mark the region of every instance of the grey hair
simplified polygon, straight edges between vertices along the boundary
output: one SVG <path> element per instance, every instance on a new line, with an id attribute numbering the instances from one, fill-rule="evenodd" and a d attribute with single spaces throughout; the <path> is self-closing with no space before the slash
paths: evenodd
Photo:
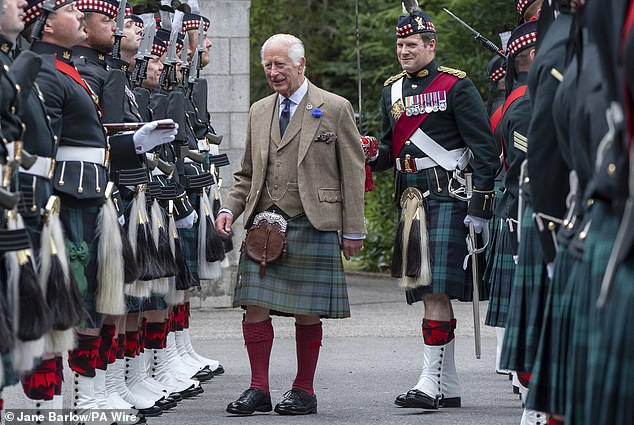
<path id="1" fill-rule="evenodd" d="M 263 62 L 264 51 L 269 45 L 277 43 L 282 44 L 288 47 L 288 54 L 294 65 L 298 65 L 305 54 L 305 51 L 303 43 L 299 38 L 290 34 L 282 34 L 276 34 L 268 38 L 262 45 L 260 53 L 262 62 Z"/>

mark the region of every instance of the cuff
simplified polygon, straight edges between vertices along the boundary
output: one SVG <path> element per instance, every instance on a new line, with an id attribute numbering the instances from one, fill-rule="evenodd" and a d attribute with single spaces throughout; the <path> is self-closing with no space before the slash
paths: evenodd
<path id="1" fill-rule="evenodd" d="M 351 234 L 344 233 L 343 236 L 344 239 L 357 240 L 361 240 L 365 239 L 365 234 L 355 233 L 349 233 Z"/>
<path id="2" fill-rule="evenodd" d="M 469 215 L 486 219 L 490 219 L 492 216 L 492 210 L 494 195 L 494 190 L 478 190 L 474 189 L 472 196 L 469 203 L 468 210 Z"/>

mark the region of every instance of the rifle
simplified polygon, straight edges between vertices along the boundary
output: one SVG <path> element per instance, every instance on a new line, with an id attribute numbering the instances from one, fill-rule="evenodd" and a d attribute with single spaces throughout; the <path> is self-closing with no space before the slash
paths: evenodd
<path id="1" fill-rule="evenodd" d="M 451 16 L 455 20 L 474 34 L 474 38 L 478 41 L 485 47 L 494 53 L 500 55 L 502 58 L 507 59 L 507 56 L 492 42 L 486 38 L 480 33 L 467 24 L 446 8 L 442 9 Z"/>
<path id="2" fill-rule="evenodd" d="M 115 38 L 112 50 L 112 58 L 115 60 L 121 60 L 120 51 L 121 41 L 123 37 L 124 23 L 126 8 L 126 0 L 120 0 L 117 15 L 116 21 Z"/>
<path id="3" fill-rule="evenodd" d="M 102 124 L 107 134 L 112 134 L 120 132 L 131 131 L 136 131 L 140 129 L 144 125 L 148 123 L 142 122 L 136 122 L 132 123 L 112 123 Z M 175 129 L 175 123 L 165 123 L 156 125 L 158 130 Z"/>
<path id="4" fill-rule="evenodd" d="M 31 37 L 33 41 L 40 39 L 42 34 L 43 29 L 49 14 L 53 13 L 55 9 L 55 0 L 45 0 L 41 7 L 40 14 L 34 24 L 31 33 Z"/>

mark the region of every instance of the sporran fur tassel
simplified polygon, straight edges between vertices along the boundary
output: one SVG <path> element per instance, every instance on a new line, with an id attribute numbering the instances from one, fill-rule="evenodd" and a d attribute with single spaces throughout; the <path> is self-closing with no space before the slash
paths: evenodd
<path id="1" fill-rule="evenodd" d="M 208 227 L 214 227 L 213 218 L 211 215 L 211 207 L 207 193 L 203 190 L 200 196 L 199 226 L 198 241 L 198 275 L 200 279 L 206 279 L 213 280 L 218 279 L 221 275 L 220 263 L 218 261 L 212 262 L 207 261 L 207 245 L 214 242 L 206 240 L 208 233 Z M 220 248 L 222 248 L 222 244 L 220 243 Z"/>
<path id="2" fill-rule="evenodd" d="M 152 291 L 165 296 L 169 290 L 169 277 L 174 277 L 175 261 L 169 243 L 162 212 L 157 200 L 154 199 L 151 207 L 152 235 L 153 241 L 157 250 L 158 259 L 163 268 L 163 274 L 160 278 L 153 280 L 152 287 Z"/>
<path id="3" fill-rule="evenodd" d="M 153 259 L 149 258 L 148 247 L 149 238 L 148 237 L 148 231 L 145 220 L 146 210 L 146 204 L 145 187 L 141 185 L 131 203 L 128 226 L 128 237 L 138 268 L 138 279 L 133 283 L 125 286 L 125 292 L 127 295 L 139 298 L 149 298 L 151 294 L 151 285 L 145 281 L 157 276 L 159 276 L 155 268 Z"/>
<path id="4" fill-rule="evenodd" d="M 33 368 L 35 359 L 43 355 L 45 340 L 44 335 L 50 329 L 48 325 L 48 313 L 42 289 L 39 285 L 38 279 L 32 261 L 30 248 L 25 248 L 5 253 L 8 292 L 11 296 L 11 300 L 14 330 L 17 337 L 12 352 L 12 366 L 15 371 L 22 372 Z M 21 216 L 13 212 L 8 219 L 7 225 L 10 230 L 24 230 L 24 224 Z"/>
<path id="5" fill-rule="evenodd" d="M 174 218 L 172 214 L 169 214 L 169 228 L 170 240 L 177 268 L 177 273 L 175 277 L 175 283 L 174 281 L 175 290 L 184 290 L 189 289 L 192 285 L 193 277 L 183 255 L 181 243 L 176 227 Z"/>
<path id="6" fill-rule="evenodd" d="M 74 305 L 70 285 L 75 283 L 71 281 L 63 238 L 61 241 L 55 239 L 53 227 L 60 226 L 59 232 L 61 233 L 61 225 L 55 204 L 60 204 L 53 196 L 49 201 L 41 234 L 40 247 L 40 284 L 45 290 L 45 296 L 49 312 L 52 330 L 47 334 L 45 352 L 65 352 L 75 347 L 75 335 L 73 327 L 81 321 L 82 306 Z"/>
<path id="7" fill-rule="evenodd" d="M 125 232 L 124 228 L 120 225 L 120 229 L 122 240 L 122 253 L 124 261 L 124 284 L 131 284 L 139 278 L 139 270 L 131 244 Z"/>
<path id="8" fill-rule="evenodd" d="M 403 249 L 403 238 L 404 220 L 402 216 L 399 221 L 395 238 L 393 254 L 392 260 L 391 277 L 398 278 L 402 277 Z"/>
<path id="9" fill-rule="evenodd" d="M 423 202 L 423 197 L 417 189 L 409 188 L 404 194 L 401 201 L 403 207 L 402 214 L 402 222 L 404 223 L 402 231 L 402 247 L 406 247 L 406 254 L 401 257 L 401 270 L 405 272 L 400 281 L 399 286 L 410 289 L 422 286 L 427 286 L 431 285 L 432 281 L 426 217 Z"/>
<path id="10" fill-rule="evenodd" d="M 106 199 L 101 209 L 97 219 L 98 245 L 98 287 L 96 297 L 96 311 L 103 314 L 116 315 L 123 315 L 126 311 L 124 292 L 124 268 L 123 249 L 117 213 L 110 195 L 111 189 L 106 188 Z M 110 181 L 107 186 L 113 186 Z"/>

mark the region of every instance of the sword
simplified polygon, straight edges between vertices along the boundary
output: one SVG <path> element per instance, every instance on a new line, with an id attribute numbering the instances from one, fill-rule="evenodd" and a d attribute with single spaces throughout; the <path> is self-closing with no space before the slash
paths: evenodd
<path id="1" fill-rule="evenodd" d="M 123 37 L 124 22 L 126 11 L 126 0 L 120 0 L 117 15 L 116 21 L 115 38 L 112 50 L 112 58 L 117 60 L 121 59 L 120 52 L 121 41 Z"/>
<path id="2" fill-rule="evenodd" d="M 446 8 L 442 9 L 451 16 L 455 20 L 474 34 L 474 38 L 478 41 L 485 47 L 495 53 L 499 55 L 505 59 L 508 57 L 492 42 L 485 37 L 480 33 L 467 24 Z"/>
<path id="3" fill-rule="evenodd" d="M 45 23 L 49 14 L 54 12 L 55 6 L 55 0 L 45 0 L 41 7 L 40 15 L 38 17 L 32 29 L 31 36 L 32 40 L 40 40 L 44 26 Z"/>
<path id="4" fill-rule="evenodd" d="M 479 294 L 479 283 L 478 262 L 477 255 L 485 250 L 486 244 L 480 249 L 477 248 L 477 239 L 475 229 L 473 224 L 469 224 L 469 234 L 466 239 L 468 254 L 462 267 L 466 269 L 468 256 L 471 260 L 473 288 L 473 309 L 474 327 L 475 349 L 475 355 L 478 360 L 481 356 L 481 333 L 480 329 Z M 471 173 L 465 173 L 466 196 L 470 199 L 473 192 L 473 181 Z M 485 225 L 483 232 L 487 229 Z"/>

